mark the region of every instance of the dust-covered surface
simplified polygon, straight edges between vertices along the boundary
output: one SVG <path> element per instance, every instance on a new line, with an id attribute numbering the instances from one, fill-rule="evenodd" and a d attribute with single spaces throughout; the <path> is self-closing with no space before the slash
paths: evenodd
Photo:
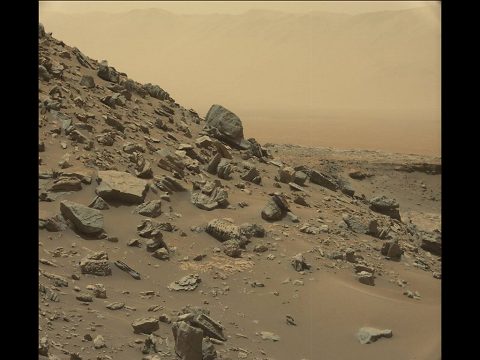
<path id="1" fill-rule="evenodd" d="M 162 89 L 133 83 L 120 71 L 105 66 L 40 30 L 39 157 L 39 320 L 40 358 L 61 359 L 177 359 L 182 353 L 185 359 L 440 359 L 441 219 L 441 164 L 438 158 L 360 151 L 349 151 L 247 142 L 247 149 L 239 148 L 229 129 L 205 129 L 207 121 L 177 103 Z M 392 332 L 393 336 L 376 336 L 390 332 L 369 333 L 369 327 Z M 206 331 L 196 321 L 212 321 Z M 245 130 L 243 144 L 255 136 Z M 360 338 L 372 341 L 363 345 Z M 356 333 L 365 327 L 362 337 Z"/>

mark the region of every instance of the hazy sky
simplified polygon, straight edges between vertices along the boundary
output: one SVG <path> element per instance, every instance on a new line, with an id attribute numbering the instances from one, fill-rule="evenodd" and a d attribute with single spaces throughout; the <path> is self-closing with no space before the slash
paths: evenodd
<path id="1" fill-rule="evenodd" d="M 414 7 L 419 7 L 434 3 L 440 3 L 437 1 L 40 1 L 40 7 L 44 10 L 75 13 L 96 11 L 121 12 L 137 9 L 160 8 L 174 13 L 183 14 L 204 14 L 219 13 L 238 14 L 253 9 L 266 9 L 294 13 L 299 13 L 311 11 L 323 11 L 340 12 L 352 14 L 375 11 L 406 9 Z"/>

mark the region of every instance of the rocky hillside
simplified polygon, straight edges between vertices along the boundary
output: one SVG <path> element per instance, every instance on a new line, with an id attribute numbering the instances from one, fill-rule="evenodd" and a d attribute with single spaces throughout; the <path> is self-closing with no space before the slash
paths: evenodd
<path id="1" fill-rule="evenodd" d="M 204 120 L 194 110 L 181 106 L 160 85 L 140 84 L 104 61 L 97 61 L 51 36 L 39 25 L 39 358 L 44 359 L 279 359 L 360 358 L 438 358 L 440 354 L 440 281 L 441 275 L 440 188 L 441 163 L 436 159 L 364 152 L 327 154 L 318 149 L 258 144 L 234 113 L 220 105 L 212 105 Z"/>

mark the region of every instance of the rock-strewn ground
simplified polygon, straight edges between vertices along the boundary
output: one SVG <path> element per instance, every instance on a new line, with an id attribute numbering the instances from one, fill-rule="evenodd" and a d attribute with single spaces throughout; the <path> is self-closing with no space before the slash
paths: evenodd
<path id="1" fill-rule="evenodd" d="M 371 359 L 436 359 L 440 358 L 441 200 L 441 159 L 366 151 L 350 151 L 257 143 L 229 110 L 210 113 L 224 118 L 207 121 L 175 102 L 165 90 L 156 85 L 135 83 L 119 70 L 92 59 L 40 29 L 39 38 L 39 210 L 39 324 L 39 358 L 62 359 L 177 359 L 176 353 L 187 359 Z"/>

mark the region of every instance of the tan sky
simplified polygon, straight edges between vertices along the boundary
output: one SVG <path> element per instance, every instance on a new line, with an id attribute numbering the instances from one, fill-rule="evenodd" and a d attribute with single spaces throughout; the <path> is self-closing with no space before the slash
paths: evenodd
<path id="1" fill-rule="evenodd" d="M 137 9 L 160 8 L 174 13 L 183 14 L 209 14 L 214 13 L 237 14 L 253 9 L 266 9 L 292 13 L 300 13 L 312 11 L 322 11 L 341 12 L 351 14 L 355 14 L 367 12 L 389 10 L 397 10 L 424 6 L 428 4 L 440 3 L 436 1 L 40 1 L 40 7 L 46 10 L 73 13 L 97 11 L 116 12 L 122 12 Z"/>
<path id="2" fill-rule="evenodd" d="M 169 92 L 179 103 L 204 115 L 213 103 L 221 104 L 240 115 L 247 133 L 262 142 L 279 142 L 347 148 L 353 147 L 417 153 L 439 154 L 440 150 L 440 2 L 158 2 L 112 2 L 40 2 L 40 20 L 53 35 L 98 60 L 107 59 L 110 64 L 140 83 L 154 82 Z M 152 7 L 170 12 L 151 11 Z M 268 11 L 247 12 L 253 9 Z"/>

